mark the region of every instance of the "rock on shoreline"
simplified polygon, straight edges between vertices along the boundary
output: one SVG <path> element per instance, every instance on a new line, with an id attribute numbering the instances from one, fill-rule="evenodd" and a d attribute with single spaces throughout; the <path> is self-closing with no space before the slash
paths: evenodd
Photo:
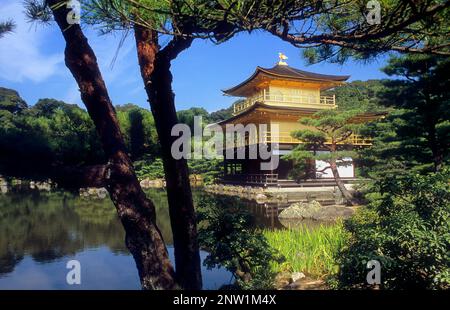
<path id="1" fill-rule="evenodd" d="M 277 216 L 281 219 L 310 219 L 320 221 L 334 221 L 340 218 L 347 218 L 353 215 L 355 208 L 344 206 L 339 205 L 323 206 L 317 201 L 313 200 L 313 201 L 307 203 L 303 202 L 294 203 L 287 208 L 280 212 L 281 213 Z"/>

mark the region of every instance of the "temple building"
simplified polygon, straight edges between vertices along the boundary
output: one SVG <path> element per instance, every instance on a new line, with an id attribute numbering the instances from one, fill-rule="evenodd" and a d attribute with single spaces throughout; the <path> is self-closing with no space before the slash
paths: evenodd
<path id="1" fill-rule="evenodd" d="M 280 53 L 278 63 L 272 68 L 257 67 L 255 71 L 249 78 L 237 85 L 222 91 L 227 95 L 243 98 L 234 104 L 232 117 L 219 123 L 224 130 L 227 126 L 240 124 L 244 125 L 253 124 L 257 126 L 257 136 L 249 136 L 248 131 L 244 139 L 239 139 L 232 152 L 236 155 L 238 148 L 244 148 L 247 153 L 250 147 L 263 143 L 267 144 L 276 143 L 278 148 L 271 150 L 273 156 L 279 157 L 272 169 L 261 169 L 261 164 L 264 160 L 260 158 L 249 158 L 248 154 L 245 158 L 225 156 L 223 182 L 227 183 L 247 185 L 277 186 L 298 184 L 289 176 L 293 166 L 292 161 L 284 160 L 282 156 L 291 152 L 293 148 L 301 142 L 291 136 L 291 132 L 306 127 L 298 122 L 303 117 L 308 116 L 322 109 L 335 109 L 338 104 L 334 95 L 323 95 L 323 92 L 343 84 L 350 76 L 327 75 L 309 72 L 290 67 L 285 61 L 287 57 Z M 339 172 L 342 178 L 354 178 L 354 164 L 344 167 L 339 167 Z M 371 141 L 356 135 L 351 135 L 352 145 L 357 146 L 365 146 L 370 145 Z M 331 172 L 315 173 L 308 178 L 333 181 Z M 324 165 L 324 162 L 317 161 L 311 164 L 318 168 Z M 268 127 L 266 131 L 260 131 L 260 123 Z"/>

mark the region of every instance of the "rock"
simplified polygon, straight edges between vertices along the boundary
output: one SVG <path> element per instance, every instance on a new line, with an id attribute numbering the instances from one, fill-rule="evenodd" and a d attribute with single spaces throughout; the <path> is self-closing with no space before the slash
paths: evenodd
<path id="1" fill-rule="evenodd" d="M 319 211 L 322 207 L 317 201 L 314 200 L 308 203 L 301 202 L 292 204 L 292 205 L 280 212 L 279 217 L 280 218 L 302 219 L 307 218 L 312 218 L 313 214 Z"/>
<path id="2" fill-rule="evenodd" d="M 258 204 L 262 204 L 268 201 L 266 200 L 268 199 L 266 195 L 261 193 L 258 193 L 255 197 L 255 199 Z"/>
<path id="3" fill-rule="evenodd" d="M 240 186 L 236 186 L 235 189 L 236 192 L 240 194 L 244 192 L 244 187 Z"/>
<path id="4" fill-rule="evenodd" d="M 264 193 L 264 188 L 260 187 L 255 187 L 254 190 L 255 193 Z"/>
<path id="5" fill-rule="evenodd" d="M 338 218 L 342 218 L 345 219 L 350 217 L 354 214 L 355 210 L 354 208 L 344 206 L 340 206 L 332 205 L 334 206 L 329 206 L 322 208 L 317 212 L 313 214 L 311 218 L 318 221 L 334 221 L 338 219 Z"/>
<path id="6" fill-rule="evenodd" d="M 304 274 L 305 273 L 299 272 L 293 272 L 291 276 L 292 282 L 295 282 L 306 277 Z"/>
<path id="7" fill-rule="evenodd" d="M 154 188 L 161 188 L 165 187 L 165 180 L 163 179 L 154 179 L 152 180 L 147 178 L 140 181 L 140 183 L 141 187 L 145 189 Z"/>
<path id="8" fill-rule="evenodd" d="M 37 188 L 39 190 L 44 191 L 42 190 L 49 191 L 50 191 L 52 186 L 50 181 L 46 182 L 36 182 L 35 184 L 35 188 Z"/>
<path id="9" fill-rule="evenodd" d="M 108 195 L 106 188 L 98 188 L 91 187 L 87 188 L 80 188 L 79 191 L 79 195 L 82 197 L 86 198 L 99 199 L 103 199 L 107 197 Z"/>
<path id="10" fill-rule="evenodd" d="M 329 289 L 329 288 L 325 282 L 325 281 L 320 279 L 316 280 L 309 278 L 304 278 L 299 280 L 288 285 L 285 289 L 294 290 L 324 290 Z"/>
<path id="11" fill-rule="evenodd" d="M 345 219 L 351 217 L 354 213 L 356 209 L 349 207 L 336 205 L 326 206 L 321 206 L 319 202 L 315 201 L 310 201 L 312 202 L 306 203 L 302 202 L 293 204 L 284 210 L 280 212 L 279 217 L 280 221 L 300 219 L 309 219 L 317 221 L 334 221 L 340 218 Z M 289 221 L 285 223 L 290 224 Z"/>
<path id="12" fill-rule="evenodd" d="M 275 277 L 275 287 L 277 288 L 281 288 L 285 287 L 290 284 L 292 280 L 289 272 L 279 272 Z"/>
<path id="13" fill-rule="evenodd" d="M 199 174 L 193 174 L 189 176 L 190 185 L 194 187 L 201 186 L 203 183 L 203 177 Z"/>
<path id="14" fill-rule="evenodd" d="M 107 197 L 108 193 L 106 189 L 104 188 L 100 188 L 97 190 L 97 194 L 98 198 L 103 199 Z"/>

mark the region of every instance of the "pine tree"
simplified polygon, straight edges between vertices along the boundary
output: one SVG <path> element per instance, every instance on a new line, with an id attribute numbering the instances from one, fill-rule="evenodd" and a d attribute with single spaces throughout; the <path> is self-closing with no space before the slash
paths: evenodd
<path id="1" fill-rule="evenodd" d="M 356 153 L 354 150 L 355 145 L 351 135 L 357 134 L 359 130 L 364 124 L 357 120 L 357 116 L 363 112 L 360 110 L 351 110 L 347 111 L 335 110 L 323 110 L 313 114 L 311 117 L 306 117 L 299 120 L 301 124 L 307 126 L 305 129 L 298 130 L 292 133 L 293 137 L 303 142 L 296 147 L 286 158 L 293 160 L 298 165 L 302 165 L 311 160 L 318 160 L 326 162 L 327 166 L 314 172 L 316 173 L 322 173 L 328 170 L 332 172 L 337 185 L 348 204 L 353 204 L 356 202 L 353 196 L 345 186 L 339 174 L 338 167 L 351 165 L 352 161 L 348 159 L 355 157 Z"/>
<path id="2" fill-rule="evenodd" d="M 371 165 L 368 169 L 376 174 L 380 171 L 379 167 L 383 167 L 384 173 L 388 170 L 396 174 L 411 170 L 419 172 L 438 171 L 449 161 L 450 137 L 450 95 L 448 91 L 450 84 L 448 73 L 450 69 L 450 60 L 441 58 L 419 55 L 412 55 L 399 58 L 391 58 L 384 72 L 392 76 L 400 77 L 401 79 L 384 81 L 386 88 L 380 95 L 380 102 L 392 110 L 384 121 L 373 126 L 372 132 L 376 137 L 373 147 L 365 151 L 363 155 Z"/>

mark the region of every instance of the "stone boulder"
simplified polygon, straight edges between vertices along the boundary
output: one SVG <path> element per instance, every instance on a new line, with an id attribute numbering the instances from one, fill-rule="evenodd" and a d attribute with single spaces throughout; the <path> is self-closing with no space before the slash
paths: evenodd
<path id="1" fill-rule="evenodd" d="M 334 221 L 340 218 L 345 219 L 350 217 L 354 214 L 355 210 L 355 209 L 350 207 L 333 205 L 334 206 L 329 206 L 322 208 L 312 216 L 312 219 L 319 221 Z"/>
<path id="2" fill-rule="evenodd" d="M 156 188 L 162 188 L 166 186 L 165 180 L 163 179 L 152 179 L 146 178 L 142 180 L 141 179 L 140 184 L 143 189 Z"/>
<path id="3" fill-rule="evenodd" d="M 301 202 L 295 203 L 290 206 L 279 213 L 278 217 L 284 219 L 303 219 L 312 218 L 314 214 L 318 212 L 322 207 L 319 202 L 318 202 L 314 200 L 310 202 Z"/>
<path id="4" fill-rule="evenodd" d="M 256 193 L 255 199 L 258 204 L 262 204 L 267 202 L 268 198 L 265 194 L 259 193 L 257 195 Z"/>
<path id="5" fill-rule="evenodd" d="M 350 217 L 355 213 L 355 208 L 341 205 L 321 206 L 319 202 L 315 201 L 312 201 L 308 203 L 303 202 L 295 203 L 290 206 L 279 213 L 280 222 L 287 221 L 286 224 L 292 225 L 291 224 L 290 220 L 302 220 L 307 219 L 317 221 L 335 221 L 338 219 L 345 219 Z"/>
<path id="6" fill-rule="evenodd" d="M 295 282 L 306 277 L 304 273 L 300 272 L 293 272 L 291 276 L 292 282 Z"/>
<path id="7" fill-rule="evenodd" d="M 0 176 L 0 192 L 3 194 L 7 193 L 9 188 L 8 185 L 8 184 L 7 180 Z"/>
<path id="8" fill-rule="evenodd" d="M 105 199 L 107 196 L 108 198 L 108 190 L 107 192 L 106 188 L 96 188 L 90 187 L 88 188 L 80 188 L 79 193 L 80 196 L 86 198 L 101 199 Z"/>

